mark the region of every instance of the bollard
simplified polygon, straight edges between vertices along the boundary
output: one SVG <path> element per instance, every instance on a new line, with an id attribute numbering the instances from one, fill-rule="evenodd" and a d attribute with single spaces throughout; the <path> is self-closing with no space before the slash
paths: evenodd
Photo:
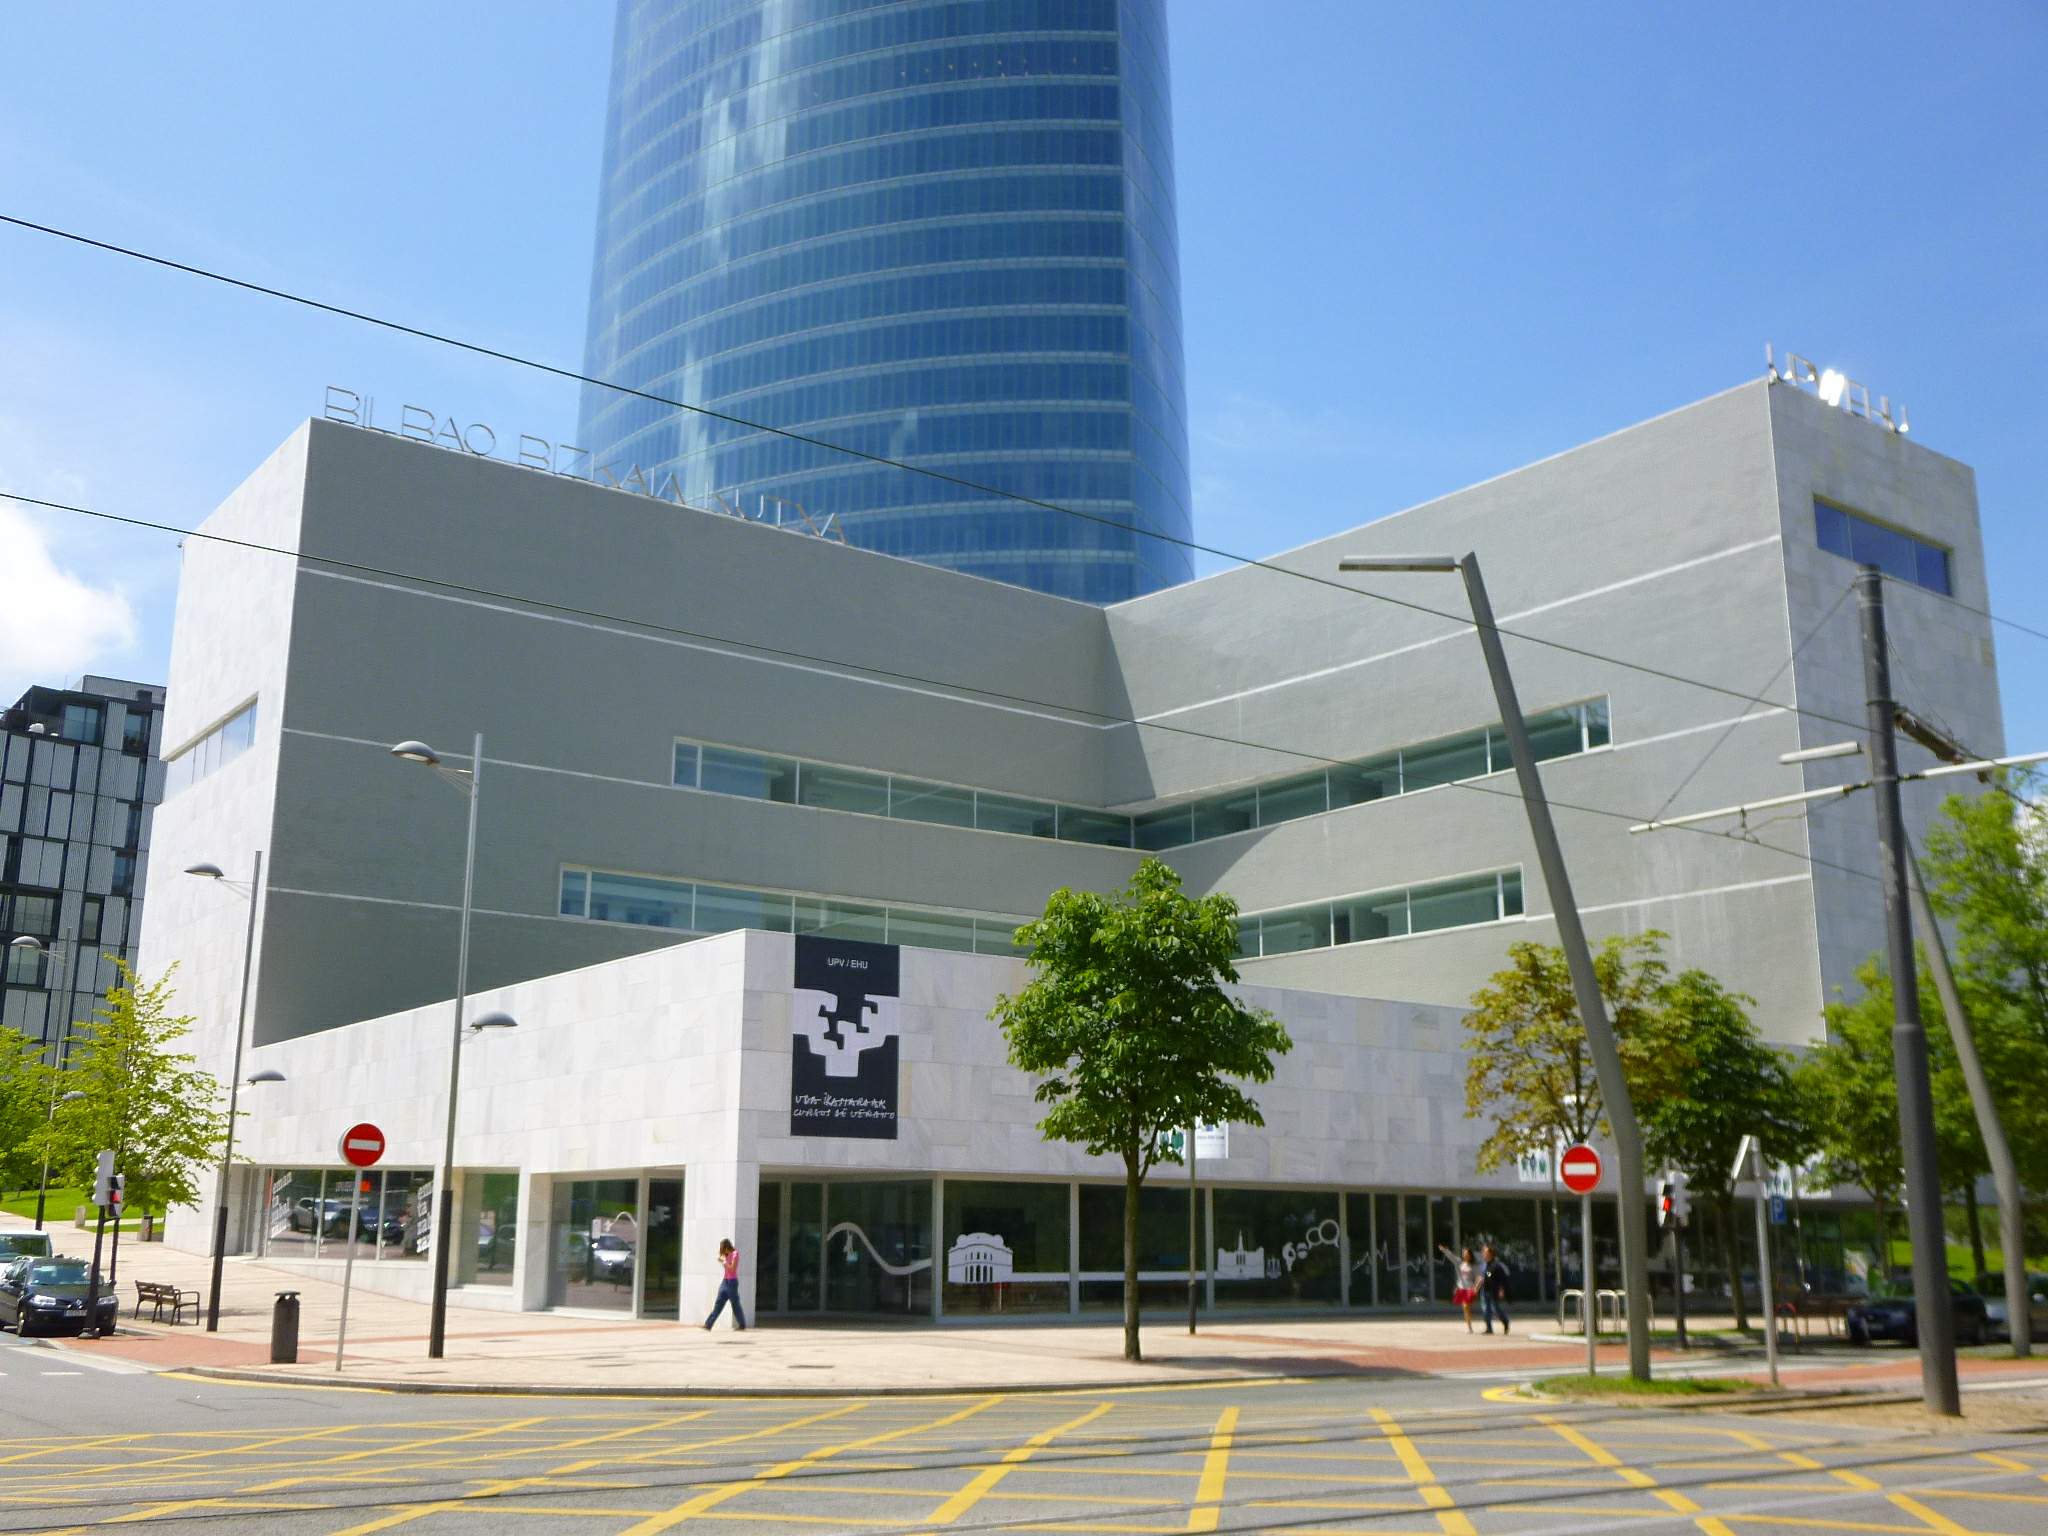
<path id="1" fill-rule="evenodd" d="M 271 1364 L 297 1363 L 300 1303 L 298 1291 L 278 1292 L 274 1303 L 270 1356 Z"/>

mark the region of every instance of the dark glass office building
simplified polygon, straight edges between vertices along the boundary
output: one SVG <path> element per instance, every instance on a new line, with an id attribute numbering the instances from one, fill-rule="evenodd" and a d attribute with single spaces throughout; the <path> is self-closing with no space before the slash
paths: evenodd
<path id="1" fill-rule="evenodd" d="M 586 388 L 580 438 L 594 471 L 674 488 L 692 503 L 839 529 L 854 544 L 1090 602 L 1116 602 L 1190 577 L 1185 539 L 1191 534 L 1164 0 L 621 0 L 617 24 L 588 339 L 588 370 L 600 379 L 951 476 L 920 475 L 609 389 Z"/>

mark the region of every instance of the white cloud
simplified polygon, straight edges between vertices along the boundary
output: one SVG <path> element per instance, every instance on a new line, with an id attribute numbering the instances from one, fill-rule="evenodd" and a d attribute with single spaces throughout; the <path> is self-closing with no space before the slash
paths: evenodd
<path id="1" fill-rule="evenodd" d="M 33 683 L 59 684 L 92 669 L 101 657 L 127 649 L 136 639 L 136 619 L 129 601 L 118 589 L 97 587 L 58 566 L 42 529 L 17 506 L 0 501 L 0 688 L 9 703 L 21 688 Z"/>

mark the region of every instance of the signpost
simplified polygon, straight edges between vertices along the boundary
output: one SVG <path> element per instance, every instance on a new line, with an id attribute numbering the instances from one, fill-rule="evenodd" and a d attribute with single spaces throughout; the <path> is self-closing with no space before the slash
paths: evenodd
<path id="1" fill-rule="evenodd" d="M 1760 1295 L 1770 1379 L 1773 1387 L 1779 1386 L 1778 1336 L 1769 1230 L 1771 1197 L 1768 1186 L 1769 1173 L 1758 1138 L 1746 1134 L 1741 1141 L 1731 1173 L 1731 1187 L 1743 1181 L 1745 1168 L 1753 1163 L 1756 1189 L 1755 1210 Z"/>
<path id="2" fill-rule="evenodd" d="M 364 1171 L 376 1165 L 383 1155 L 386 1144 L 383 1132 L 373 1124 L 359 1123 L 344 1132 L 339 1141 L 339 1155 L 354 1171 L 346 1237 L 344 1280 L 335 1353 L 335 1371 L 341 1372 L 354 1260 L 359 1239 L 359 1219 L 361 1195 L 368 1180 L 361 1176 Z M 382 1212 L 380 1208 L 377 1218 L 380 1235 L 382 1228 Z"/>
<path id="3" fill-rule="evenodd" d="M 1586 1368 L 1589 1375 L 1597 1372 L 1597 1319 L 1595 1262 L 1592 1226 L 1592 1194 L 1600 1182 L 1603 1170 L 1601 1158 L 1592 1146 L 1581 1143 L 1565 1150 L 1559 1162 L 1559 1177 L 1568 1190 L 1581 1196 L 1582 1236 L 1582 1320 L 1586 1346 Z"/>
<path id="4" fill-rule="evenodd" d="M 89 1275 L 85 1320 L 81 1332 L 89 1332 L 96 1337 L 101 1336 L 98 1324 L 100 1288 L 100 1267 L 108 1210 L 114 1199 L 115 1152 L 101 1149 L 97 1155 L 93 1203 L 98 1209 L 92 1266 Z"/>

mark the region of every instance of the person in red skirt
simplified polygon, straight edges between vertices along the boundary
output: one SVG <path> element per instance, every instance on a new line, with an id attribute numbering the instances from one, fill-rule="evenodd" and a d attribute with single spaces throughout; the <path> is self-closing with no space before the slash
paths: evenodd
<path id="1" fill-rule="evenodd" d="M 1472 1332 L 1472 1307 L 1479 1298 L 1481 1272 L 1470 1248 L 1465 1248 L 1460 1256 L 1454 1257 L 1448 1247 L 1439 1244 L 1439 1253 L 1455 1266 L 1456 1278 L 1452 1301 L 1461 1308 L 1468 1331 Z"/>

